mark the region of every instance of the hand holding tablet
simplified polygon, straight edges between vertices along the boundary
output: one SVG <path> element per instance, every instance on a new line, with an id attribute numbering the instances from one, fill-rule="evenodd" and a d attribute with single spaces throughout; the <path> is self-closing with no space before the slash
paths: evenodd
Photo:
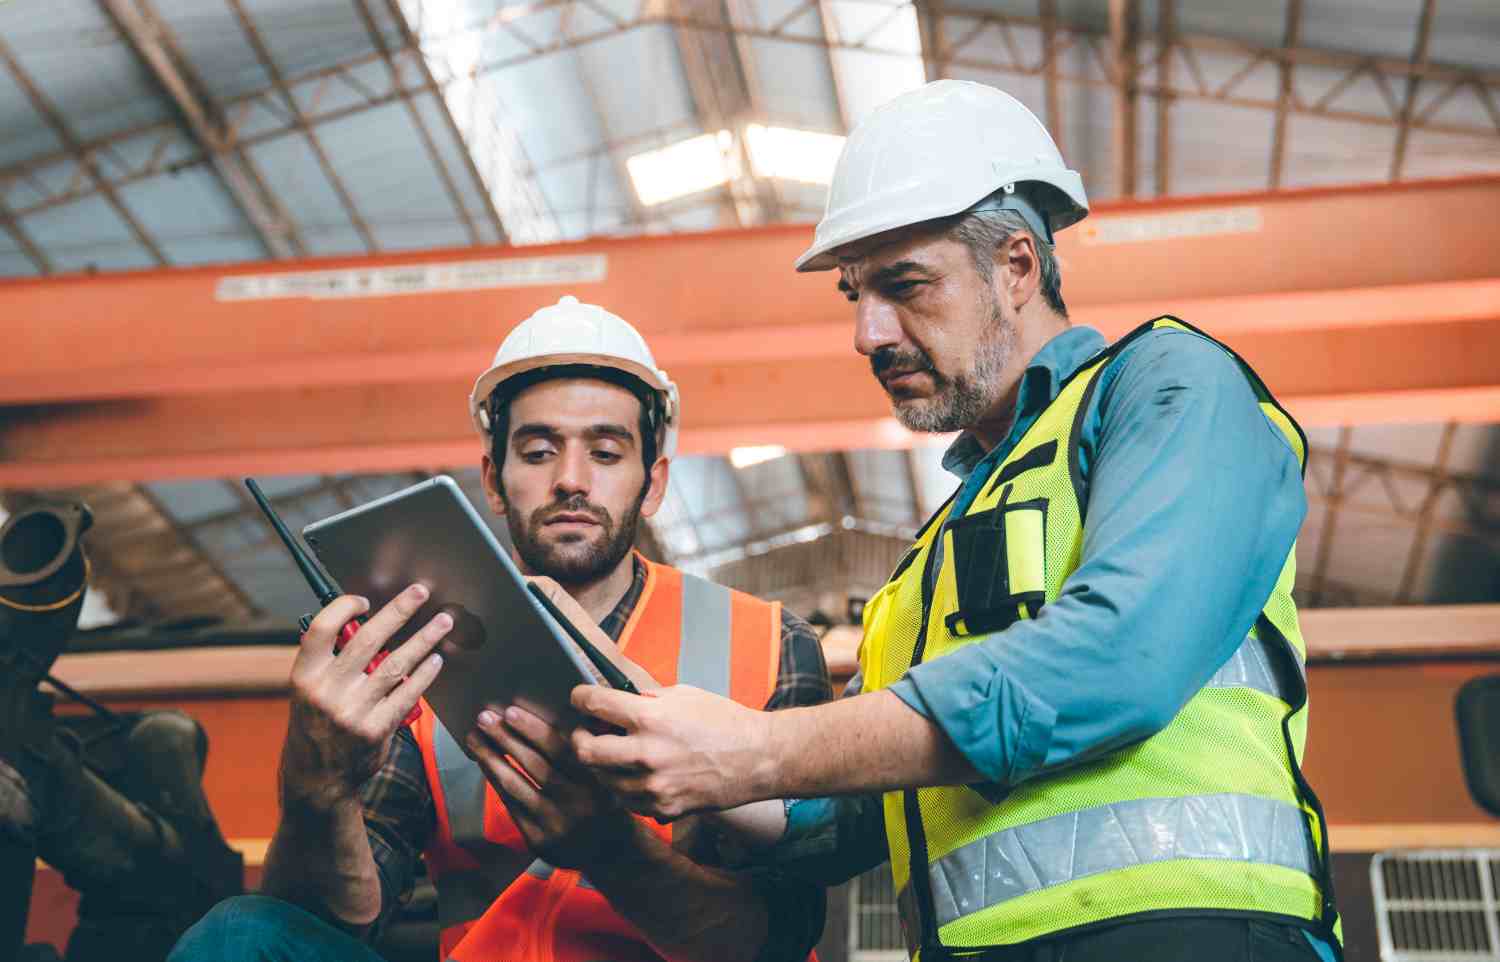
<path id="1" fill-rule="evenodd" d="M 560 587 L 544 578 L 533 588 L 451 478 L 439 476 L 307 526 L 302 533 L 324 566 L 346 592 L 366 596 L 377 609 L 410 584 L 420 583 L 431 591 L 428 600 L 386 644 L 394 648 L 440 611 L 453 617 L 453 628 L 439 646 L 444 668 L 428 689 L 425 699 L 454 738 L 462 739 L 486 705 L 518 705 L 553 726 L 567 731 L 582 720 L 569 700 L 576 685 L 621 682 L 637 688 L 614 646 Z"/>

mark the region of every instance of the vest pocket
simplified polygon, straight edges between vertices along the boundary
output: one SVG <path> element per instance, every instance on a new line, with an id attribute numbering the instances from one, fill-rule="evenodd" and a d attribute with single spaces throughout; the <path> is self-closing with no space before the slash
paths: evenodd
<path id="1" fill-rule="evenodd" d="M 945 617 L 945 626 L 957 638 L 999 631 L 1020 619 L 1034 617 L 1045 601 L 1046 581 L 1045 539 L 1047 502 L 1046 498 L 1020 502 L 1003 502 L 996 507 L 948 522 L 958 609 Z"/>

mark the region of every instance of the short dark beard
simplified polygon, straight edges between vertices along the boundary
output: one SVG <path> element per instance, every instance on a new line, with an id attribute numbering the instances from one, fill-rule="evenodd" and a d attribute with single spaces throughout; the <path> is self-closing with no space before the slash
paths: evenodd
<path id="1" fill-rule="evenodd" d="M 605 508 L 589 502 L 581 494 L 540 507 L 525 519 L 516 511 L 500 485 L 500 496 L 506 507 L 506 523 L 512 541 L 527 571 L 533 574 L 549 577 L 565 587 L 585 586 L 597 582 L 611 573 L 632 549 L 641 509 L 650 487 L 650 478 L 617 524 Z M 563 553 L 554 545 L 544 544 L 540 536 L 547 519 L 561 512 L 588 513 L 600 524 L 602 534 L 581 553 Z"/>
<path id="2" fill-rule="evenodd" d="M 894 366 L 900 369 L 925 370 L 934 381 L 934 392 L 931 398 L 902 405 L 893 400 L 893 412 L 900 423 L 909 430 L 926 433 L 945 433 L 961 431 L 973 426 L 998 403 L 1000 396 L 999 376 L 1014 349 L 1015 329 L 1005 318 L 993 294 L 986 288 L 990 320 L 986 336 L 975 346 L 969 370 L 949 377 L 936 370 L 928 356 L 919 347 L 907 352 L 898 352 L 895 348 L 879 350 L 871 359 L 872 370 L 877 374 Z"/>

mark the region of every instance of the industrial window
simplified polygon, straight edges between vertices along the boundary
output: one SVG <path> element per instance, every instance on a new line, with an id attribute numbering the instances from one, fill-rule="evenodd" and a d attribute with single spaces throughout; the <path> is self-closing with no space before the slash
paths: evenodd
<path id="1" fill-rule="evenodd" d="M 1500 850 L 1431 850 L 1381 853 L 1371 861 L 1371 876 L 1382 962 L 1456 962 L 1460 960 L 1500 960 L 1500 921 L 1495 891 L 1500 887 Z"/>
<path id="2" fill-rule="evenodd" d="M 889 865 L 882 865 L 853 879 L 849 887 L 850 910 L 849 915 L 849 962 L 904 962 L 908 958 L 899 920 Z"/>

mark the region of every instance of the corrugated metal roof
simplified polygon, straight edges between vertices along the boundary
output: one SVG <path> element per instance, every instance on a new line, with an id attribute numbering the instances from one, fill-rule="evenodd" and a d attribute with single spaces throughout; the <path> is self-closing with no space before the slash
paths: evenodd
<path id="1" fill-rule="evenodd" d="M 889 96 L 920 82 L 925 73 L 917 7 L 893 0 L 745 0 L 725 5 L 563 1 L 403 0 L 396 6 L 421 44 L 425 73 L 388 3 L 361 0 L 370 24 L 346 0 L 240 0 L 244 24 L 229 5 L 165 0 L 154 5 L 172 41 L 313 254 L 495 242 L 491 202 L 519 240 L 724 225 L 735 217 L 724 189 L 643 211 L 623 170 L 632 153 L 748 121 L 838 132 Z M 20 4 L 0 5 L 0 32 L 19 64 L 171 263 L 265 257 L 266 247 L 179 120 L 179 113 L 108 16 L 94 2 L 67 0 L 37 19 Z M 1267 184 L 1281 71 L 1276 51 L 1287 29 L 1285 5 L 1217 2 L 1173 5 L 1178 43 L 1163 57 L 1155 35 L 1159 3 L 1141 6 L 1138 191 L 1150 193 L 1157 171 L 1155 86 L 1173 74 L 1167 179 L 1177 193 L 1257 189 Z M 1388 177 L 1407 86 L 1399 65 L 1413 56 L 1421 5 L 1417 0 L 1306 0 L 1301 18 L 1281 183 L 1290 186 Z M 155 261 L 15 84 L 0 85 L 0 196 L 57 270 L 129 268 Z M 1442 4 L 1432 20 L 1426 60 L 1468 71 L 1417 84 L 1403 176 L 1429 176 L 1500 169 L 1494 102 L 1500 48 L 1500 12 L 1484 0 Z M 1119 194 L 1111 151 L 1114 102 L 1105 0 L 1058 3 L 1060 140 L 1095 198 Z M 1045 115 L 1041 9 L 1029 0 L 1007 0 L 975 8 L 944 5 L 925 67 L 1002 86 Z M 822 187 L 779 182 L 764 187 L 783 217 L 811 218 L 821 203 Z M 697 75 L 684 48 L 721 35 L 732 44 L 702 47 L 733 59 Z M 12 237 L 0 238 L 0 273 L 36 273 Z M 445 90 L 443 99 L 424 89 L 428 71 Z M 312 139 L 322 141 L 327 164 L 318 161 Z"/>

